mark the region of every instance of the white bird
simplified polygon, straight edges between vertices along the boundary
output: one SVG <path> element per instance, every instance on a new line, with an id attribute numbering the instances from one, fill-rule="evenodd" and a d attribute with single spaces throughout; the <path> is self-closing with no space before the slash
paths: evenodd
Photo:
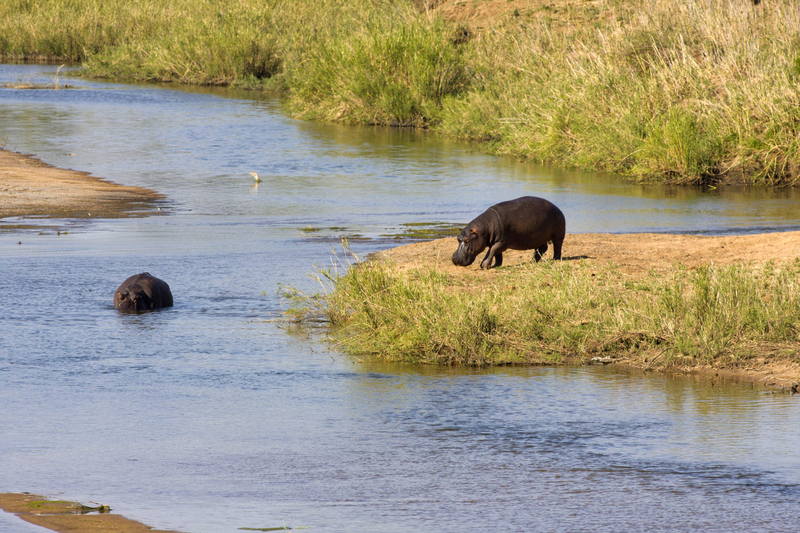
<path id="1" fill-rule="evenodd" d="M 259 177 L 257 173 L 251 171 L 250 173 L 254 178 L 256 183 L 260 183 L 262 181 Z"/>

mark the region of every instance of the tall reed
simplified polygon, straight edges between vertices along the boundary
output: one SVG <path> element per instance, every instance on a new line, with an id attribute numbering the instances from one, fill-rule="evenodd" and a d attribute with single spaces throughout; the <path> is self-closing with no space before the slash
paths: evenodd
<path id="1" fill-rule="evenodd" d="M 300 117 L 347 122 L 407 126 L 427 126 L 438 122 L 444 99 L 464 92 L 470 82 L 470 71 L 462 47 L 455 41 L 454 27 L 438 18 L 421 17 L 410 9 L 400 10 L 394 6 L 397 15 L 351 33 L 341 39 L 321 42 L 304 54 L 302 69 L 293 69 L 288 79 L 290 108 Z"/>
<path id="2" fill-rule="evenodd" d="M 477 70 L 485 73 L 481 85 L 462 99 L 449 101 L 441 130 L 462 137 L 491 142 L 495 152 L 572 166 L 624 173 L 643 179 L 659 178 L 671 182 L 714 181 L 719 175 L 762 184 L 794 183 L 800 176 L 800 83 L 800 3 L 796 0 L 781 0 L 760 6 L 735 0 L 691 0 L 684 2 L 645 0 L 637 2 L 604 2 L 605 11 L 588 16 L 592 23 L 568 25 L 542 11 L 527 18 L 518 17 L 481 36 L 475 47 Z"/>

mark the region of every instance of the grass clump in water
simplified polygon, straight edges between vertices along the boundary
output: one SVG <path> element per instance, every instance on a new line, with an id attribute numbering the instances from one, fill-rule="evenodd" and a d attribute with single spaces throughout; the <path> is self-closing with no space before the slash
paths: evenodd
<path id="1" fill-rule="evenodd" d="M 612 267 L 600 269 L 582 262 L 547 262 L 500 270 L 491 276 L 459 280 L 429 268 L 403 269 L 380 263 L 359 263 L 342 275 L 326 270 L 319 278 L 327 288 L 322 294 L 308 295 L 284 288 L 284 293 L 294 304 L 286 313 L 299 324 L 321 320 L 329 325 L 332 339 L 350 354 L 387 360 L 455 365 L 482 365 L 578 362 L 605 354 L 642 364 L 657 356 L 662 364 L 732 366 L 755 355 L 789 351 L 796 357 L 800 333 L 800 261 L 782 264 L 711 266 L 690 270 L 677 266 L 667 273 L 631 278 Z"/>

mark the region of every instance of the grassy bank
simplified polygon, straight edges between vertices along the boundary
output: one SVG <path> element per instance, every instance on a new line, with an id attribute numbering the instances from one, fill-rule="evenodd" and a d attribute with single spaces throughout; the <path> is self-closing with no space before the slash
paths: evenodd
<path id="1" fill-rule="evenodd" d="M 151 0 L 91 2 L 68 0 L 9 0 L 0 5 L 0 55 L 9 58 L 43 58 L 82 61 L 85 75 L 121 79 L 247 86 L 284 92 L 287 111 L 300 118 L 358 123 L 428 127 L 457 138 L 478 141 L 491 152 L 573 167 L 615 172 L 639 179 L 684 183 L 714 182 L 723 179 L 768 185 L 794 184 L 800 177 L 800 8 L 799 0 L 772 0 L 756 6 L 741 0 L 693 0 L 678 3 L 656 0 L 585 2 L 526 2 L 527 8 L 501 12 L 483 28 L 474 28 L 403 1 L 371 0 L 305 2 L 268 0 Z"/>
<path id="2" fill-rule="evenodd" d="M 399 269 L 387 263 L 361 263 L 343 273 L 321 272 L 324 291 L 310 296 L 289 288 L 282 292 L 292 304 L 287 315 L 298 324 L 325 323 L 331 328 L 332 339 L 348 353 L 391 361 L 465 365 L 583 362 L 598 357 L 629 361 L 642 367 L 694 366 L 708 364 L 721 368 L 747 365 L 751 359 L 778 356 L 796 362 L 800 357 L 800 260 L 778 264 L 707 266 L 689 270 L 676 265 L 666 273 L 630 276 L 612 266 L 600 267 L 583 261 L 530 263 L 498 271 L 490 276 L 457 278 L 430 268 Z"/>
<path id="3" fill-rule="evenodd" d="M 486 36 L 491 42 L 478 50 L 481 64 L 498 66 L 486 79 L 482 89 L 453 104 L 454 108 L 474 117 L 463 125 L 443 125 L 443 129 L 469 137 L 488 138 L 497 152 L 531 157 L 540 160 L 680 182 L 710 181 L 721 175 L 767 184 L 794 182 L 798 177 L 798 139 L 800 59 L 800 5 L 795 1 L 771 3 L 767 9 L 754 8 L 750 3 L 713 0 L 677 2 L 646 0 L 608 8 L 608 12 L 585 16 L 592 22 L 573 26 L 556 24 L 545 16 L 534 17 L 527 23 L 510 23 L 497 34 Z M 470 124 L 494 124 L 493 129 L 469 128 Z"/>

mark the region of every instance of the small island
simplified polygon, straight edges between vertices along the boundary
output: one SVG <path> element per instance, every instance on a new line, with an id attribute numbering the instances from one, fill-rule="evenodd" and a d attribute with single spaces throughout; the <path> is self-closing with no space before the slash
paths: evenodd
<path id="1" fill-rule="evenodd" d="M 705 373 L 790 389 L 800 381 L 800 231 L 752 235 L 704 236 L 661 234 L 566 234 L 561 261 L 531 261 L 531 252 L 506 251 L 502 268 L 482 270 L 475 264 L 469 267 L 455 266 L 450 259 L 458 244 L 455 237 L 411 244 L 376 253 L 363 263 L 351 255 L 351 264 L 340 273 L 321 271 L 317 276 L 330 288 L 325 294 L 304 294 L 288 287 L 283 293 L 293 304 L 286 314 L 298 324 L 327 323 L 333 341 L 352 356 L 430 364 L 483 366 L 517 364 L 617 364 L 646 370 Z"/>

